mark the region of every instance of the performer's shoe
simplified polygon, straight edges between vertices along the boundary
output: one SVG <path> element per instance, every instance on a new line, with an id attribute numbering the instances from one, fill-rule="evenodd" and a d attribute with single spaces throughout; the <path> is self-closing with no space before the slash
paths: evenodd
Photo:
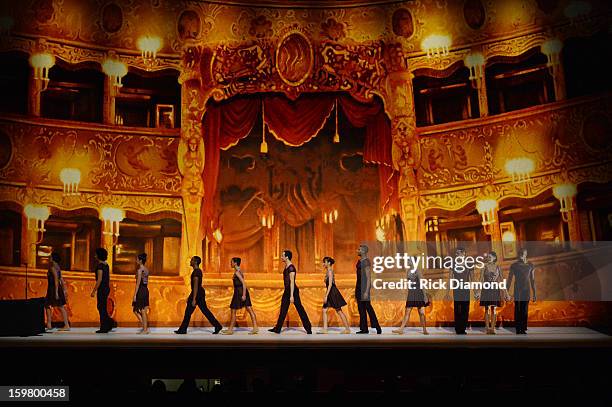
<path id="1" fill-rule="evenodd" d="M 222 333 L 220 334 L 225 335 L 233 335 L 234 332 L 229 330 L 224 330 L 220 332 Z"/>
<path id="2" fill-rule="evenodd" d="M 276 334 L 280 334 L 281 332 L 279 328 L 278 330 L 275 328 L 270 328 L 272 329 L 268 329 L 268 331 Z"/>
<path id="3" fill-rule="evenodd" d="M 219 334 L 220 331 L 221 333 L 222 327 L 216 327 L 212 334 L 217 335 L 215 334 Z"/>
<path id="4" fill-rule="evenodd" d="M 359 330 L 361 331 L 357 331 L 356 334 L 367 334 L 370 332 L 367 330 Z"/>
<path id="5" fill-rule="evenodd" d="M 318 330 L 317 334 L 328 334 L 328 331 L 324 329 L 323 329 L 319 331 Z"/>
<path id="6" fill-rule="evenodd" d="M 343 329 L 345 330 L 341 331 L 341 334 L 350 334 L 351 332 L 351 330 L 349 329 Z"/>
<path id="7" fill-rule="evenodd" d="M 429 332 L 427 331 L 423 331 L 424 336 L 425 335 L 429 335 Z"/>
<path id="8" fill-rule="evenodd" d="M 312 330 L 306 330 L 306 334 L 310 335 L 311 333 L 312 335 Z"/>
<path id="9" fill-rule="evenodd" d="M 252 335 L 258 334 L 259 330 L 260 329 L 256 328 L 254 329 L 247 334 Z"/>
<path id="10" fill-rule="evenodd" d="M 395 329 L 391 331 L 396 334 L 400 334 L 400 335 L 404 333 L 404 330 L 402 329 Z"/>
<path id="11" fill-rule="evenodd" d="M 111 330 L 105 330 L 102 329 L 95 331 L 95 333 L 100 334 L 105 334 L 109 332 Z"/>
<path id="12" fill-rule="evenodd" d="M 376 330 L 376 332 L 378 335 L 382 334 L 382 330 L 381 327 L 377 327 Z"/>
<path id="13" fill-rule="evenodd" d="M 524 335 L 528 334 L 524 331 L 519 331 L 515 333 L 518 335 Z"/>
<path id="14" fill-rule="evenodd" d="M 174 333 L 177 334 L 183 335 L 187 333 L 187 331 L 185 330 L 177 329 L 179 330 L 175 330 Z"/>
<path id="15" fill-rule="evenodd" d="M 464 331 L 459 331 L 461 332 L 456 332 L 457 335 L 466 335 L 468 334 Z"/>

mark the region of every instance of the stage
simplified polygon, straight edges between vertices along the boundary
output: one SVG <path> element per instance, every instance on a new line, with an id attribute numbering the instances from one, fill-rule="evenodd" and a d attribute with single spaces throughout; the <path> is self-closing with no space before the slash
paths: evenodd
<path id="1" fill-rule="evenodd" d="M 151 328 L 151 333 L 146 335 L 138 334 L 139 328 L 117 328 L 107 334 L 95 334 L 97 327 L 85 328 L 80 327 L 65 331 L 58 331 L 27 337 L 0 337 L 0 348 L 47 348 L 51 347 L 68 349 L 89 348 L 121 348 L 125 347 L 142 349 L 153 348 L 190 348 L 194 349 L 219 348 L 346 348 L 408 348 L 412 347 L 427 348 L 470 348 L 474 347 L 517 348 L 535 347 L 550 348 L 612 347 L 612 337 L 586 327 L 530 327 L 527 335 L 516 335 L 513 328 L 498 328 L 495 335 L 486 335 L 482 327 L 469 330 L 467 335 L 456 335 L 452 327 L 440 328 L 428 327 L 429 335 L 423 335 L 418 327 L 407 328 L 402 335 L 392 333 L 392 328 L 384 328 L 382 335 L 377 335 L 372 329 L 368 335 L 357 335 L 354 327 L 350 335 L 340 334 L 340 328 L 330 328 L 329 334 L 316 334 L 317 328 L 313 329 L 313 335 L 307 335 L 302 328 L 284 328 L 283 332 L 279 335 L 267 331 L 268 327 L 260 329 L 259 334 L 249 336 L 250 328 L 238 328 L 233 335 L 212 335 L 212 328 L 203 327 L 190 328 L 186 335 L 178 335 L 173 332 L 174 328 Z"/>

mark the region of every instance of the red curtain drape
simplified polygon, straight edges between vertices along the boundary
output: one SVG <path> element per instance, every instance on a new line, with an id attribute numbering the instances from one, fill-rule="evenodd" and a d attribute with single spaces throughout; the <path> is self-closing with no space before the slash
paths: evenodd
<path id="1" fill-rule="evenodd" d="M 381 206 L 384 212 L 391 209 L 398 210 L 399 202 L 397 188 L 399 175 L 393 170 L 391 154 L 391 127 L 382 105 L 378 100 L 368 104 L 357 102 L 349 96 L 337 96 L 328 94 L 308 94 L 302 96 L 293 102 L 282 95 L 270 95 L 263 98 L 266 125 L 274 137 L 291 146 L 299 146 L 311 140 L 325 124 L 337 100 L 342 113 L 354 127 L 366 127 L 364 151 L 364 160 L 369 163 L 378 163 L 381 195 Z M 215 196 L 219 170 L 220 150 L 228 148 L 236 144 L 250 133 L 258 117 L 261 113 L 262 97 L 240 97 L 218 104 L 213 102 L 208 105 L 203 124 L 205 151 L 204 182 L 205 196 L 202 207 L 202 233 L 208 232 L 213 213 Z"/>

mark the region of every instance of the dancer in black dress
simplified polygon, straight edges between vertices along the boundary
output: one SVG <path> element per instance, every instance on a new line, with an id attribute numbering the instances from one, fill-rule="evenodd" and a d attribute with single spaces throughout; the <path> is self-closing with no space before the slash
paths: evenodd
<path id="1" fill-rule="evenodd" d="M 368 257 L 368 246 L 364 245 L 360 245 L 357 252 L 359 258 L 356 264 L 356 278 L 355 297 L 358 307 L 360 329 L 356 334 L 369 334 L 367 319 L 369 315 L 371 327 L 376 329 L 377 334 L 381 334 L 382 330 L 379 323 L 374 309 L 371 304 L 370 297 L 371 285 L 371 263 Z"/>
<path id="2" fill-rule="evenodd" d="M 62 314 L 64 325 L 64 327 L 59 330 L 66 331 L 70 330 L 70 326 L 68 320 L 67 313 L 65 309 L 66 299 L 66 289 L 65 283 L 62 277 L 60 266 L 61 258 L 57 252 L 52 252 L 49 264 L 49 268 L 47 273 L 48 285 L 45 300 L 45 305 L 47 320 L 46 328 L 48 332 L 53 329 L 52 324 L 52 308 L 59 308 Z"/>
<path id="3" fill-rule="evenodd" d="M 214 316 L 207 306 L 205 298 L 205 291 L 202 285 L 203 273 L 200 268 L 201 260 L 200 256 L 194 256 L 191 258 L 190 265 L 193 270 L 191 276 L 191 292 L 186 302 L 186 307 L 182 323 L 178 330 L 174 330 L 176 334 L 186 334 L 189 324 L 191 316 L 197 305 L 203 314 L 214 327 L 213 334 L 217 334 L 222 330 L 222 326 Z"/>
<path id="4" fill-rule="evenodd" d="M 521 248 L 519 251 L 519 259 L 511 265 L 508 280 L 508 288 L 512 285 L 513 280 L 515 281 L 513 294 L 515 310 L 515 324 L 516 334 L 526 334 L 528 317 L 528 306 L 530 300 L 536 301 L 536 287 L 535 280 L 534 265 L 527 260 L 527 249 Z M 533 296 L 531 299 L 531 289 L 533 292 Z"/>
<path id="5" fill-rule="evenodd" d="M 495 334 L 496 320 L 496 307 L 500 307 L 504 299 L 509 301 L 509 296 L 506 290 L 501 290 L 497 288 L 484 288 L 475 294 L 475 299 L 480 299 L 480 305 L 485 307 L 485 330 L 486 334 Z M 484 283 L 492 283 L 497 282 L 501 283 L 503 280 L 503 275 L 501 269 L 497 263 L 497 254 L 493 251 L 487 255 L 487 261 L 481 273 L 481 281 Z"/>
<path id="6" fill-rule="evenodd" d="M 149 332 L 148 322 L 149 302 L 149 294 L 148 285 L 149 271 L 145 264 L 147 257 L 147 253 L 142 253 L 137 256 L 136 264 L 137 262 L 136 283 L 132 304 L 133 306 L 133 311 L 143 327 L 139 333 L 144 334 L 148 334 Z"/>
<path id="7" fill-rule="evenodd" d="M 323 303 L 323 309 L 322 313 L 323 321 L 323 329 L 318 332 L 318 334 L 328 334 L 328 317 L 327 312 L 329 307 L 335 309 L 345 327 L 345 329 L 340 333 L 345 334 L 350 334 L 350 326 L 347 318 L 341 308 L 347 305 L 347 304 L 335 283 L 334 271 L 333 270 L 334 259 L 330 257 L 323 257 L 323 265 L 326 272 L 325 281 L 326 287 L 326 291 Z"/>
<path id="8" fill-rule="evenodd" d="M 233 281 L 234 293 L 230 304 L 231 314 L 230 323 L 227 330 L 222 331 L 222 334 L 227 335 L 232 335 L 236 320 L 236 316 L 237 310 L 245 307 L 251 318 L 253 325 L 253 329 L 249 334 L 258 334 L 258 329 L 256 316 L 251 304 L 250 295 L 244 278 L 244 274 L 240 267 L 241 259 L 237 257 L 231 258 L 231 266 L 234 270 Z"/>
<path id="9" fill-rule="evenodd" d="M 97 296 L 97 307 L 100 318 L 100 329 L 95 332 L 98 333 L 107 333 L 117 326 L 116 322 L 108 315 L 107 304 L 110 293 L 110 269 L 107 262 L 108 254 L 107 250 L 103 248 L 97 248 L 95 254 L 98 263 L 95 269 L 96 279 L 96 283 L 94 288 L 91 293 L 91 297 Z"/>
<path id="10" fill-rule="evenodd" d="M 424 308 L 425 307 L 430 305 L 428 293 L 424 289 L 420 287 L 420 283 L 422 276 L 420 269 L 413 272 L 409 270 L 407 277 L 409 286 L 406 304 L 405 305 L 405 313 L 399 328 L 392 331 L 394 333 L 403 335 L 405 327 L 409 321 L 412 308 L 417 308 L 423 332 L 424 335 L 428 335 L 426 323 L 426 318 Z"/>
<path id="11" fill-rule="evenodd" d="M 282 326 L 288 311 L 290 303 L 293 303 L 299 315 L 307 334 L 312 334 L 311 325 L 307 314 L 300 300 L 299 289 L 295 282 L 296 274 L 296 267 L 291 263 L 292 253 L 290 250 L 283 250 L 281 257 L 281 260 L 285 266 L 283 272 L 284 290 L 281 301 L 280 311 L 276 325 L 268 331 L 278 334 L 281 333 Z"/>

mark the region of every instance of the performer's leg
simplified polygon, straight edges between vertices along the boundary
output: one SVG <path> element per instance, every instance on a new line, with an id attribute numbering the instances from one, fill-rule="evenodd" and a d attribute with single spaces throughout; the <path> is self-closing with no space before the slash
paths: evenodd
<path id="1" fill-rule="evenodd" d="M 67 312 L 65 308 L 65 306 L 61 306 L 60 309 L 63 318 L 64 324 L 63 330 L 69 330 L 70 328 L 69 322 L 68 319 Z"/>
<path id="2" fill-rule="evenodd" d="M 148 313 L 149 307 L 147 306 L 141 310 L 141 314 L 142 324 L 143 326 L 142 333 L 148 334 L 149 333 L 148 320 Z"/>
<path id="3" fill-rule="evenodd" d="M 349 324 L 347 316 L 345 314 L 342 309 L 338 309 L 337 312 L 345 328 L 344 332 L 341 333 L 350 333 L 350 324 Z"/>
<path id="4" fill-rule="evenodd" d="M 294 290 L 294 305 L 302 322 L 302 324 L 307 333 L 311 333 L 312 327 L 307 313 L 301 302 L 298 288 Z"/>
<path id="5" fill-rule="evenodd" d="M 100 317 L 100 331 L 110 331 L 113 325 L 111 321 L 112 321 L 108 313 L 107 304 L 109 293 L 103 294 L 98 293 L 97 298 L 97 307 Z"/>
<path id="6" fill-rule="evenodd" d="M 405 311 L 404 316 L 401 323 L 399 328 L 392 331 L 395 333 L 402 334 L 405 328 L 405 327 L 409 320 L 412 307 L 406 307 Z"/>
<path id="7" fill-rule="evenodd" d="M 252 321 L 253 328 L 251 332 L 252 333 L 257 333 L 258 331 L 258 325 L 256 315 L 252 307 L 253 306 L 247 306 L 246 309 L 250 316 Z"/>
<path id="8" fill-rule="evenodd" d="M 514 311 L 515 327 L 515 331 L 517 334 L 520 333 L 522 328 L 521 323 L 521 311 L 520 306 L 521 302 L 519 301 L 514 301 Z"/>
<path id="9" fill-rule="evenodd" d="M 226 333 L 232 333 L 236 322 L 236 309 L 230 309 L 231 314 L 230 318 L 230 322 L 228 327 L 226 331 L 223 332 Z"/>
<path id="10" fill-rule="evenodd" d="M 51 328 L 52 330 L 52 309 L 50 306 L 46 306 L 48 307 L 45 307 L 45 312 L 47 320 L 46 323 L 46 328 L 50 330 Z"/>
<path id="11" fill-rule="evenodd" d="M 462 332 L 461 321 L 461 302 L 459 301 L 454 301 L 453 308 L 454 314 L 455 332 L 458 334 Z"/>
<path id="12" fill-rule="evenodd" d="M 215 329 L 214 333 L 218 333 L 222 328 L 222 326 L 218 321 L 210 310 L 207 306 L 204 295 L 202 296 L 197 300 L 197 304 L 203 314 Z"/>
<path id="13" fill-rule="evenodd" d="M 280 307 L 279 314 L 276 324 L 273 329 L 279 333 L 280 333 L 283 324 L 287 314 L 290 303 L 290 297 L 288 292 L 284 292 L 282 297 L 281 299 L 281 303 Z"/>
<path id="14" fill-rule="evenodd" d="M 370 325 L 374 330 L 375 328 L 379 334 L 381 329 L 381 328 L 374 309 L 370 301 L 368 301 L 367 304 L 367 312 L 369 316 L 370 321 Z"/>
<path id="15" fill-rule="evenodd" d="M 183 320 L 178 330 L 178 332 L 182 332 L 182 333 L 186 332 L 189 325 L 191 316 L 195 309 L 195 308 L 192 304 L 192 302 L 191 297 L 188 297 Z"/>
<path id="16" fill-rule="evenodd" d="M 367 306 L 365 301 L 357 301 L 358 307 L 360 332 L 368 332 L 367 316 L 367 312 L 366 310 Z"/>
<path id="17" fill-rule="evenodd" d="M 328 327 L 328 313 L 327 315 L 328 308 L 322 308 L 322 313 L 323 327 L 321 331 L 318 333 L 327 333 Z"/>
<path id="18" fill-rule="evenodd" d="M 528 325 L 528 315 L 529 301 L 525 301 L 524 303 L 523 312 L 523 332 L 526 332 Z"/>
<path id="19" fill-rule="evenodd" d="M 494 334 L 495 334 L 496 324 L 496 308 L 495 306 L 491 306 L 490 322 L 491 328 L 491 333 Z"/>

